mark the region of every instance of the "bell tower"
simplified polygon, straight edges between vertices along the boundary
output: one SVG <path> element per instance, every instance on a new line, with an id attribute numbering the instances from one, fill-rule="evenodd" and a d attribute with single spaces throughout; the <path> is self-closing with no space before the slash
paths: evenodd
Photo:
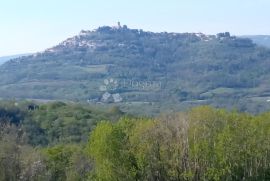
<path id="1" fill-rule="evenodd" d="M 118 20 L 117 27 L 118 25 L 118 29 L 122 28 L 121 25 L 121 24 Z"/>

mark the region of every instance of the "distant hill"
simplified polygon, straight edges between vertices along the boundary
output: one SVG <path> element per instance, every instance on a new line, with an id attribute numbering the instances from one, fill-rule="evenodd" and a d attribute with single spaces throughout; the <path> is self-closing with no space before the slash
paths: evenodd
<path id="1" fill-rule="evenodd" d="M 241 36 L 244 38 L 249 38 L 255 42 L 253 43 L 257 43 L 256 44 L 270 48 L 270 35 L 249 35 L 245 36 Z"/>
<path id="2" fill-rule="evenodd" d="M 19 54 L 15 55 L 7 56 L 0 57 L 0 65 L 4 63 L 9 60 L 17 58 L 24 56 L 32 55 L 29 53 L 27 54 Z"/>
<path id="3" fill-rule="evenodd" d="M 191 106 L 206 104 L 214 105 L 218 107 L 237 108 L 243 111 L 258 112 L 270 109 L 270 87 L 270 50 L 256 45 L 250 39 L 231 36 L 228 32 L 215 35 L 207 35 L 200 33 L 156 33 L 135 29 L 130 29 L 126 26 L 120 27 L 104 26 L 92 31 L 81 31 L 79 35 L 67 39 L 59 44 L 40 53 L 15 59 L 4 64 L 0 68 L 0 95 L 4 98 L 25 98 L 51 100 L 67 100 L 83 102 L 93 104 L 116 104 L 127 110 L 131 109 L 140 112 L 157 114 L 160 110 L 165 111 L 184 109 Z"/>

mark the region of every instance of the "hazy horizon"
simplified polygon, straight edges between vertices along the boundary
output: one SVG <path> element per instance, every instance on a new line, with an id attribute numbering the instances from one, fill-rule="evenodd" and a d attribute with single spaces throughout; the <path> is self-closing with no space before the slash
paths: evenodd
<path id="1" fill-rule="evenodd" d="M 42 51 L 47 48 L 51 47 L 66 39 L 79 33 L 82 29 L 87 30 L 91 30 L 104 25 L 113 26 L 119 21 L 131 28 L 142 29 L 146 31 L 161 32 L 175 32 L 179 33 L 188 32 L 201 32 L 207 34 L 215 34 L 221 32 L 228 31 L 235 35 L 270 35 L 270 22 L 268 21 L 270 14 L 268 10 L 270 6 L 270 1 L 264 0 L 252 1 L 254 0 L 240 0 L 236 2 L 231 0 L 223 1 L 206 0 L 202 2 L 197 2 L 196 0 L 182 1 L 172 0 L 168 2 L 151 0 L 146 2 L 139 0 L 131 2 L 127 2 L 123 0 L 116 0 L 112 2 L 100 1 L 95 0 L 91 1 L 82 0 L 74 2 L 61 0 L 57 1 L 50 0 L 43 2 L 38 2 L 33 0 L 23 1 L 10 0 L 8 1 L 0 2 L 0 22 L 1 26 L 0 31 L 0 56 L 5 56 L 24 53 L 32 53 Z"/>

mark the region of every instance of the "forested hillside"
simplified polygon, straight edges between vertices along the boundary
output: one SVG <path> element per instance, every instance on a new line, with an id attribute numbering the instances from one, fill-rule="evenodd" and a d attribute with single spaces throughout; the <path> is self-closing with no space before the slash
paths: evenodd
<path id="1" fill-rule="evenodd" d="M 247 111 L 255 113 L 269 110 L 270 88 L 269 82 L 270 76 L 270 50 L 255 44 L 249 39 L 232 36 L 228 32 L 215 35 L 207 35 L 200 33 L 156 33 L 127 28 L 127 26 L 111 27 L 104 26 L 92 31 L 81 31 L 79 35 L 69 38 L 58 45 L 33 55 L 11 60 L 0 67 L 0 94 L 2 98 L 22 98 L 50 100 L 57 100 L 107 104 L 115 104 L 126 110 L 134 110 L 146 114 L 157 114 L 162 110 L 181 110 L 193 106 L 205 104 L 232 109 L 237 108 L 242 111 Z"/>
<path id="2" fill-rule="evenodd" d="M 155 118 L 143 117 L 136 117 L 123 113 L 118 107 L 108 110 L 101 110 L 82 105 L 55 102 L 44 104 L 36 104 L 32 102 L 0 102 L 0 180 L 44 181 L 85 180 L 121 181 L 146 180 L 150 181 L 163 180 L 169 181 L 198 180 L 232 181 L 237 180 L 270 180 L 270 113 L 264 113 L 256 116 L 244 113 L 230 112 L 205 106 L 194 108 L 185 112 L 166 114 Z"/>

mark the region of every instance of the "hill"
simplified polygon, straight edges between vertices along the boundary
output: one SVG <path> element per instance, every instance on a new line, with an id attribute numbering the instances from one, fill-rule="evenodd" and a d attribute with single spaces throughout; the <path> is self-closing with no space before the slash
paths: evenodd
<path id="1" fill-rule="evenodd" d="M 201 104 L 208 104 L 220 107 L 237 108 L 242 111 L 259 112 L 269 109 L 270 89 L 269 79 L 270 75 L 270 50 L 256 45 L 250 39 L 231 36 L 228 32 L 215 35 L 207 35 L 200 33 L 169 33 L 165 32 L 159 33 L 147 32 L 142 30 L 130 29 L 126 26 L 111 27 L 104 26 L 92 31 L 82 31 L 77 35 L 62 42 L 58 45 L 36 54 L 15 59 L 6 63 L 0 67 L 0 94 L 2 98 L 24 98 L 54 100 L 67 100 L 85 102 L 92 104 L 113 104 L 120 105 L 123 110 L 135 110 L 141 113 L 158 113 L 161 108 L 165 111 L 178 110 Z"/>

